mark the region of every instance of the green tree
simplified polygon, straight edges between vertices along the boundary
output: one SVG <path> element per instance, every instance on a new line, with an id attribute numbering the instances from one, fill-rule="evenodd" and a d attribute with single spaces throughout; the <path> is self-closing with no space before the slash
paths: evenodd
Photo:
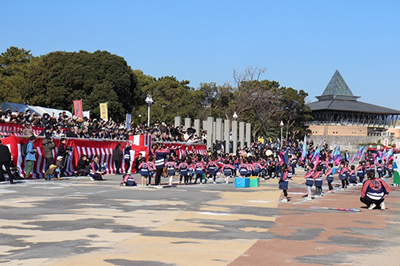
<path id="1" fill-rule="evenodd" d="M 27 78 L 29 69 L 29 65 L 33 57 L 30 51 L 12 46 L 4 52 L 0 54 L 0 100 L 9 102 L 20 103 L 24 101 L 22 96 L 28 85 Z"/>
<path id="2" fill-rule="evenodd" d="M 230 106 L 230 102 L 232 101 L 233 97 L 234 88 L 233 88 L 228 84 L 218 86 L 214 81 L 210 83 L 201 83 L 198 90 L 203 92 L 204 98 L 202 105 L 203 108 L 199 109 L 199 115 L 201 119 L 205 120 L 209 116 L 230 119 L 233 113 Z"/>
<path id="3" fill-rule="evenodd" d="M 109 102 L 109 117 L 121 122 L 124 118 L 126 112 L 130 112 L 135 104 L 138 103 L 141 96 L 141 91 L 137 87 L 136 77 L 134 73 L 123 58 L 105 51 L 98 51 L 91 53 L 84 51 L 78 52 L 53 52 L 35 59 L 31 65 L 31 70 L 29 75 L 30 83 L 29 89 L 26 93 L 25 98 L 28 99 L 30 104 L 39 105 L 68 110 L 72 109 L 72 100 L 83 99 L 83 108 L 86 110 L 91 110 L 91 114 L 95 117 L 99 117 L 99 103 L 104 102 Z"/>
<path id="4" fill-rule="evenodd" d="M 280 116 L 282 121 L 284 121 L 285 128 L 286 134 L 286 140 L 288 137 L 297 138 L 302 137 L 306 132 L 306 128 L 303 123 L 311 119 L 311 111 L 309 107 L 305 104 L 305 98 L 309 95 L 303 90 L 298 91 L 290 87 L 282 87 L 279 89 L 280 99 Z"/>
<path id="5" fill-rule="evenodd" d="M 309 120 L 309 110 L 305 102 L 306 93 L 302 90 L 298 91 L 292 88 L 281 87 L 277 81 L 259 80 L 266 69 L 249 67 L 242 73 L 234 72 L 234 79 L 237 86 L 234 90 L 233 96 L 229 103 L 231 112 L 236 111 L 240 120 L 249 122 L 253 124 L 253 135 L 263 135 L 269 137 L 278 137 L 280 134 L 280 121 L 283 121 L 286 126 L 286 135 L 293 137 L 303 134 L 305 131 L 304 121 Z"/>
<path id="6" fill-rule="evenodd" d="M 162 77 L 142 87 L 143 98 L 144 97 L 148 94 L 151 94 L 154 101 L 151 107 L 151 118 L 152 122 L 156 119 L 172 124 L 175 116 L 198 118 L 198 112 L 202 107 L 201 103 L 204 101 L 204 94 L 202 91 L 196 90 L 188 86 L 189 81 L 178 81 L 175 77 L 167 76 L 166 77 Z M 139 108 L 138 112 L 146 115 L 142 115 L 143 121 L 147 120 L 147 105 L 145 104 Z M 144 103 L 144 98 L 142 100 Z"/>

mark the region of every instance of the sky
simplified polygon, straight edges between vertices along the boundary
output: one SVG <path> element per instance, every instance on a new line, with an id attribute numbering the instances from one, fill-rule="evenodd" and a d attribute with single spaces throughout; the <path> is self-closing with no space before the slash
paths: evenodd
<path id="1" fill-rule="evenodd" d="M 1 15 L 3 26 L 0 32 L 0 53 L 13 45 L 28 50 L 36 57 L 55 51 L 89 51 L 104 50 L 125 58 L 132 69 L 140 69 L 146 74 L 156 77 L 173 76 L 180 80 L 189 80 L 192 87 L 198 88 L 200 83 L 216 82 L 219 86 L 225 83 L 233 84 L 233 71 L 243 72 L 249 66 L 267 69 L 261 79 L 276 80 L 283 86 L 306 91 L 309 95 L 307 102 L 316 101 L 315 96 L 321 95 L 335 71 L 339 71 L 355 96 L 361 96 L 360 101 L 400 110 L 399 102 L 400 90 L 400 0 L 375 1 L 365 0 L 283 0 L 269 1 L 205 0 L 199 1 L 169 0 L 107 0 L 79 0 L 57 1 L 51 0 L 31 1 L 2 1 Z"/>

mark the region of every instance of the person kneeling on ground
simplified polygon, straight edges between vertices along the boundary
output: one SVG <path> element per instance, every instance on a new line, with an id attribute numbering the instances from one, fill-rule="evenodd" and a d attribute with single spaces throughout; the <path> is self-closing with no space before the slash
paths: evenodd
<path id="1" fill-rule="evenodd" d="M 57 179 L 60 180 L 61 180 L 61 171 L 63 170 L 61 170 L 63 167 L 63 158 L 62 156 L 58 156 L 57 159 L 55 173 L 56 171 Z"/>
<path id="2" fill-rule="evenodd" d="M 53 164 L 51 164 L 48 169 L 47 171 L 46 169 L 45 176 L 46 180 L 48 181 L 55 177 L 55 173 L 56 173 L 57 166 Z"/>
<path id="3" fill-rule="evenodd" d="M 368 209 L 371 210 L 378 206 L 383 210 L 385 209 L 385 205 L 384 200 L 391 191 L 390 187 L 386 183 L 386 182 L 381 179 L 376 179 L 374 170 L 367 173 L 368 180 L 364 182 L 361 190 L 361 194 L 360 201 L 367 205 Z"/>
<path id="4" fill-rule="evenodd" d="M 133 177 L 133 176 L 129 174 L 125 174 L 123 177 L 123 182 L 120 183 L 120 186 L 137 186 L 137 183 L 135 177 Z"/>
<path id="5" fill-rule="evenodd" d="M 86 155 L 83 155 L 81 159 L 78 161 L 77 170 L 79 176 L 87 176 L 89 174 L 90 170 L 90 162 L 87 157 Z"/>
<path id="6" fill-rule="evenodd" d="M 104 173 L 103 171 L 102 173 L 101 167 L 99 165 L 99 157 L 96 155 L 94 158 L 92 164 L 91 162 L 90 173 L 90 178 L 92 181 L 95 180 L 103 180 L 102 176 Z"/>

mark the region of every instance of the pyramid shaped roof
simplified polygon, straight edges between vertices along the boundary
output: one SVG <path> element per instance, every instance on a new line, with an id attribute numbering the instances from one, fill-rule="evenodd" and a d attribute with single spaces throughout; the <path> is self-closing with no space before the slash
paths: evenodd
<path id="1" fill-rule="evenodd" d="M 352 92 L 348 86 L 338 70 L 336 70 L 334 74 L 325 89 L 322 95 L 315 97 L 321 100 L 335 99 L 350 100 L 355 100 L 360 97 L 358 96 L 354 96 Z"/>
<path id="2" fill-rule="evenodd" d="M 353 112 L 369 114 L 399 115 L 400 115 L 400 111 L 366 103 L 357 100 L 360 96 L 354 96 L 350 89 L 337 69 L 335 72 L 321 96 L 317 96 L 318 101 L 310 103 L 308 105 L 312 111 L 332 111 Z"/>

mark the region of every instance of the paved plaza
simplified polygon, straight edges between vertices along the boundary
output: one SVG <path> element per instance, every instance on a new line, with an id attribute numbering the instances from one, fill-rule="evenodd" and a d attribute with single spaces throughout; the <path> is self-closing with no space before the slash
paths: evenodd
<path id="1" fill-rule="evenodd" d="M 121 176 L 107 176 L 105 181 L 92 181 L 87 177 L 70 177 L 60 181 L 24 180 L 12 185 L 6 182 L 0 182 L 0 264 L 10 265 L 306 265 L 398 265 L 400 260 L 399 250 L 400 236 L 398 226 L 400 222 L 400 193 L 395 187 L 387 200 L 387 210 L 366 210 L 359 201 L 360 187 L 350 187 L 344 191 L 338 191 L 310 201 L 302 200 L 306 190 L 301 172 L 290 183 L 289 195 L 291 199 L 288 204 L 279 202 L 281 191 L 277 189 L 277 179 L 262 181 L 259 188 L 236 189 L 233 183 L 225 184 L 221 178 L 219 184 L 210 184 L 167 187 L 159 189 L 147 187 L 120 187 Z M 355 212 L 319 209 L 314 207 L 357 208 L 362 212 Z"/>

